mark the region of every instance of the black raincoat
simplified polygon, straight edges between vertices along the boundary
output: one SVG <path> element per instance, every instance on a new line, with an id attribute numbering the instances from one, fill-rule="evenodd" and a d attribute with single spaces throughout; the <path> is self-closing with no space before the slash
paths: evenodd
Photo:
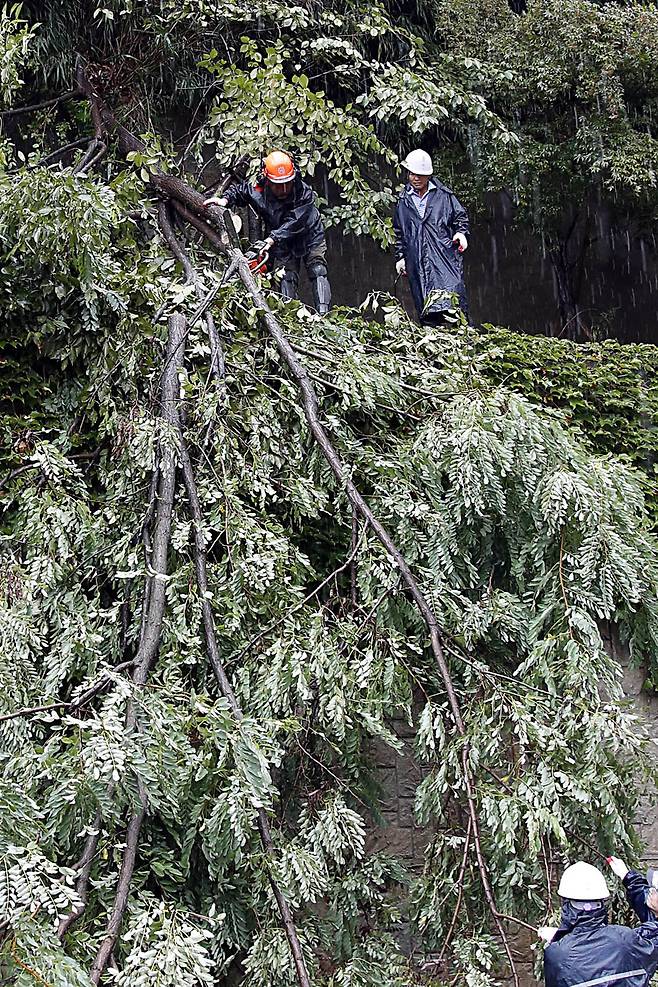
<path id="1" fill-rule="evenodd" d="M 253 184 L 247 181 L 231 186 L 223 195 L 230 207 L 250 205 L 264 221 L 267 234 L 275 240 L 275 252 L 282 257 L 289 256 L 296 258 L 302 258 L 325 241 L 325 233 L 312 189 L 305 183 L 297 172 L 291 194 L 284 199 L 278 199 L 273 195 L 266 182 Z"/>
<path id="2" fill-rule="evenodd" d="M 467 312 L 467 304 L 462 257 L 452 242 L 455 233 L 469 234 L 469 222 L 467 212 L 453 193 L 433 177 L 426 195 L 428 201 L 422 220 L 411 197 L 412 188 L 408 184 L 402 193 L 395 209 L 394 220 L 396 259 L 404 258 L 411 291 L 419 316 L 445 311 L 453 305 L 449 296 L 432 301 L 426 308 L 427 300 L 433 291 L 458 294 L 462 311 Z M 431 183 L 437 187 L 432 191 Z"/>
<path id="3" fill-rule="evenodd" d="M 658 921 L 648 909 L 645 900 L 649 885 L 642 875 L 630 870 L 623 881 L 629 903 L 643 923 L 635 928 L 608 924 L 607 905 L 588 912 L 575 909 L 569 901 L 562 908 L 562 923 L 553 940 L 544 950 L 544 975 L 546 987 L 645 987 L 658 967 Z"/>

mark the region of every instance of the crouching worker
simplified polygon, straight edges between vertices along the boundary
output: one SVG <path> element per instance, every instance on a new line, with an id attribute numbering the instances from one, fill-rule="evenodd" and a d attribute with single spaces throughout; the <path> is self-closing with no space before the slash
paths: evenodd
<path id="1" fill-rule="evenodd" d="M 302 179 L 290 156 L 282 151 L 274 150 L 263 160 L 261 173 L 254 184 L 247 181 L 231 186 L 221 198 L 209 198 L 205 205 L 213 203 L 226 207 L 251 206 L 264 221 L 267 238 L 261 248 L 269 252 L 273 268 L 283 267 L 284 272 L 280 293 L 286 298 L 293 299 L 298 297 L 300 267 L 303 260 L 312 288 L 315 307 L 320 314 L 326 314 L 330 309 L 331 293 L 326 261 L 326 239 L 324 229 L 312 190 Z"/>
<path id="2" fill-rule="evenodd" d="M 608 924 L 608 900 L 610 895 L 604 875 L 595 867 L 584 862 L 577 862 L 564 871 L 558 890 L 562 903 L 562 923 L 558 929 L 540 928 L 540 935 L 548 942 L 544 954 L 544 975 L 546 987 L 646 987 L 658 966 L 658 892 L 638 873 L 629 869 L 619 858 L 611 857 L 607 859 L 614 873 L 622 879 L 627 899 L 641 922 L 636 928 Z"/>

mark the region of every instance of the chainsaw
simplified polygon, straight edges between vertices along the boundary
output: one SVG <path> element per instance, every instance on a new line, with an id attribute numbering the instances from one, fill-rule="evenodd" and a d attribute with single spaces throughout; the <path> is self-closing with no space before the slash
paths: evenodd
<path id="1" fill-rule="evenodd" d="M 267 263 L 269 259 L 269 250 L 263 241 L 258 241 L 251 245 L 250 249 L 244 254 L 252 273 L 267 273 Z"/>

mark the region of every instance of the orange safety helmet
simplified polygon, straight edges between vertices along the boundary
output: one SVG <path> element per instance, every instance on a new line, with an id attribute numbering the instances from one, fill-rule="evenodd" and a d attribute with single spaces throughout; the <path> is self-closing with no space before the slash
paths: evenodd
<path id="1" fill-rule="evenodd" d="M 295 176 L 295 167 L 291 157 L 283 151 L 275 150 L 266 157 L 263 162 L 263 169 L 266 179 L 275 184 L 282 184 L 293 180 Z"/>

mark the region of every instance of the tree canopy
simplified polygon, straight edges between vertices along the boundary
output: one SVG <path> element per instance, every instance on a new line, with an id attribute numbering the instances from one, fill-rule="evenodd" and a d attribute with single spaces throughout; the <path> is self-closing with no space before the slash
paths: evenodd
<path id="1" fill-rule="evenodd" d="M 0 275 L 4 320 L 0 368 L 6 396 L 2 403 L 1 729 L 2 974 L 21 986 L 220 984 L 403 987 L 427 959 L 431 977 L 486 986 L 509 974 L 514 919 L 536 924 L 551 908 L 552 864 L 576 855 L 639 850 L 633 817 L 648 762 L 638 721 L 623 702 L 619 667 L 603 645 L 602 621 L 619 623 L 637 661 L 652 662 L 658 637 L 658 563 L 639 474 L 609 454 L 597 455 L 559 410 L 542 408 L 491 378 L 464 325 L 445 332 L 418 327 L 388 297 L 368 296 L 359 311 L 337 310 L 325 318 L 253 281 L 223 209 L 203 207 L 203 192 L 272 142 L 286 143 L 308 173 L 318 163 L 339 194 L 326 217 L 387 242 L 394 147 L 430 131 L 461 140 L 474 120 L 503 151 L 519 141 L 483 90 L 500 72 L 483 65 L 464 83 L 467 54 L 441 58 L 423 38 L 422 24 L 398 26 L 385 6 L 108 2 L 24 5 L 3 11 Z M 366 834 L 383 821 L 371 762 L 373 742 L 399 749 L 395 721 L 411 724 L 425 777 L 416 794 L 416 815 L 431 837 L 420 875 L 372 848 Z M 413 961 L 399 947 L 401 928 L 412 928 L 419 952 Z"/>

